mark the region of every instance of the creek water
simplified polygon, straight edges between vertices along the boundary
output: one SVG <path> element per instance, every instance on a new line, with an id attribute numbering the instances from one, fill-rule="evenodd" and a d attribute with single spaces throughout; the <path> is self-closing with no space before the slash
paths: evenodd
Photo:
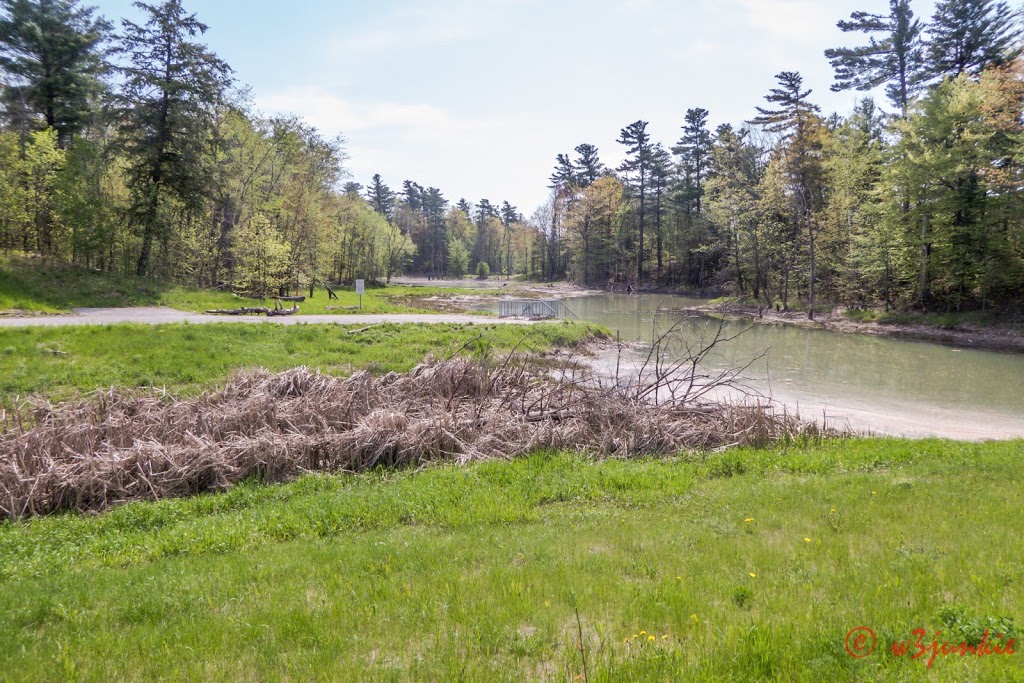
<path id="1" fill-rule="evenodd" d="M 803 417 L 860 432 L 911 437 L 940 437 L 973 440 L 1024 438 L 1024 355 L 964 349 L 938 344 L 791 326 L 725 321 L 722 332 L 734 340 L 717 346 L 704 363 L 711 370 L 752 364 L 742 373 L 746 386 L 775 400 Z M 716 319 L 683 310 L 705 302 L 672 295 L 604 294 L 565 300 L 569 308 L 580 318 L 603 325 L 618 333 L 623 341 L 649 341 L 684 318 L 680 333 L 693 344 L 712 337 L 722 323 Z M 644 354 L 634 351 L 622 357 L 634 366 Z"/>

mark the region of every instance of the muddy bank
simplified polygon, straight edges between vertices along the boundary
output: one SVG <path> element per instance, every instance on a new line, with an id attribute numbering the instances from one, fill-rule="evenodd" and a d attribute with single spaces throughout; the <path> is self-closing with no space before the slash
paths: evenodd
<path id="1" fill-rule="evenodd" d="M 944 328 L 923 324 L 883 323 L 855 321 L 845 316 L 841 310 L 825 313 L 818 313 L 813 321 L 808 319 L 806 312 L 777 312 L 773 310 L 763 311 L 753 306 L 738 304 L 709 304 L 702 306 L 688 306 L 679 310 L 746 320 L 760 324 L 775 324 L 877 336 L 916 341 L 926 341 L 966 348 L 1017 353 L 1024 353 L 1024 330 L 1002 327 L 983 327 L 961 324 L 954 328 Z"/>

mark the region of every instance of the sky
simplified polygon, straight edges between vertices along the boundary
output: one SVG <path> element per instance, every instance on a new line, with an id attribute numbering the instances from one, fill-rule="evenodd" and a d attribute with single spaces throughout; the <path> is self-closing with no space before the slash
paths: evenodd
<path id="1" fill-rule="evenodd" d="M 780 71 L 800 71 L 824 112 L 849 113 L 862 92 L 830 93 L 833 77 L 824 49 L 861 43 L 861 35 L 843 34 L 834 24 L 856 10 L 887 13 L 888 0 L 429 0 L 184 0 L 185 7 L 211 28 L 204 38 L 210 48 L 233 67 L 238 83 L 249 86 L 256 110 L 264 114 L 297 114 L 329 136 L 344 136 L 351 179 L 366 185 L 376 172 L 395 190 L 407 179 L 440 188 L 447 199 L 509 201 L 528 216 L 545 201 L 556 155 L 585 142 L 597 145 L 607 166 L 619 165 L 624 149 L 616 142 L 620 129 L 639 119 L 648 121 L 652 139 L 670 146 L 678 140 L 687 108 L 708 108 L 712 127 L 728 122 L 737 125 L 753 117 Z M 130 0 L 91 0 L 108 19 L 140 17 Z M 914 0 L 917 17 L 927 20 L 934 10 L 934 0 Z"/>

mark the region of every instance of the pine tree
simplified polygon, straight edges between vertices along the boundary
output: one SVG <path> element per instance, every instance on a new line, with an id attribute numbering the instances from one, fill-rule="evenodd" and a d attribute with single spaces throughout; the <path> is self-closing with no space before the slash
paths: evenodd
<path id="1" fill-rule="evenodd" d="M 410 180 L 403 181 L 403 195 L 410 209 L 417 211 L 422 207 L 423 195 L 424 191 L 422 187 L 416 183 Z"/>
<path id="2" fill-rule="evenodd" d="M 558 154 L 556 158 L 556 164 L 555 169 L 549 179 L 550 183 L 548 187 L 557 191 L 563 190 L 568 187 L 577 184 L 576 167 L 566 154 Z"/>
<path id="3" fill-rule="evenodd" d="M 101 77 L 107 68 L 104 61 L 103 43 L 111 29 L 111 24 L 101 17 L 94 16 L 95 8 L 80 6 L 79 0 L 0 0 L 0 70 L 14 78 L 4 93 L 8 112 L 15 115 L 22 112 L 41 116 L 47 127 L 57 130 L 60 147 L 66 148 L 72 138 L 86 126 L 97 106 L 98 97 L 102 89 Z"/>
<path id="4" fill-rule="evenodd" d="M 836 83 L 830 88 L 835 92 L 852 89 L 867 91 L 885 85 L 888 98 L 905 118 L 913 95 L 919 88 L 924 69 L 921 39 L 922 29 L 920 21 L 915 21 L 909 0 L 890 0 L 890 11 L 887 16 L 860 11 L 852 13 L 850 21 L 839 21 L 837 25 L 843 32 L 859 32 L 871 35 L 867 45 L 854 48 L 828 49 L 825 53 L 835 71 Z M 879 40 L 870 34 L 881 34 Z"/>
<path id="5" fill-rule="evenodd" d="M 467 218 L 472 214 L 472 208 L 468 201 L 464 198 L 461 198 L 456 205 L 456 208 L 464 213 Z"/>
<path id="6" fill-rule="evenodd" d="M 679 159 L 679 165 L 682 172 L 684 183 L 681 189 L 682 199 L 686 202 L 688 214 L 691 205 L 697 215 L 701 215 L 704 184 L 708 175 L 713 141 L 711 134 L 707 127 L 708 111 L 704 109 L 688 109 L 685 116 L 685 123 L 683 127 L 683 135 L 672 151 Z"/>
<path id="7" fill-rule="evenodd" d="M 637 270 L 638 280 L 644 280 L 644 249 L 646 202 L 654 151 L 647 128 L 648 122 L 640 120 L 621 130 L 618 142 L 626 146 L 628 157 L 619 168 L 626 176 L 629 185 L 638 199 L 639 237 L 637 252 Z"/>
<path id="8" fill-rule="evenodd" d="M 573 164 L 573 168 L 576 182 L 583 188 L 590 186 L 605 173 L 605 168 L 599 158 L 598 148 L 593 145 L 584 143 L 576 147 L 575 150 L 578 156 L 576 160 Z"/>
<path id="9" fill-rule="evenodd" d="M 393 220 L 394 204 L 396 196 L 394 192 L 384 183 L 380 174 L 376 174 L 372 177 L 371 184 L 367 190 L 367 200 L 370 205 L 377 213 L 385 218 L 389 222 Z"/>
<path id="10" fill-rule="evenodd" d="M 488 223 L 490 218 L 497 217 L 498 213 L 490 201 L 486 199 L 482 199 L 477 204 L 477 209 L 476 216 L 474 217 L 477 229 L 476 243 L 474 250 L 474 260 L 478 263 L 482 261 L 487 261 L 489 249 Z"/>
<path id="11" fill-rule="evenodd" d="M 143 26 L 124 20 L 120 51 L 125 55 L 128 64 L 121 68 L 124 80 L 118 99 L 121 134 L 129 161 L 129 186 L 132 192 L 132 216 L 134 224 L 142 229 L 142 245 L 136 268 L 139 277 L 149 274 L 153 239 L 166 236 L 167 221 L 161 217 L 161 203 L 169 195 L 187 207 L 199 206 L 208 186 L 204 150 L 214 128 L 213 112 L 230 82 L 230 68 L 202 45 L 189 39 L 205 33 L 207 26 L 185 11 L 179 0 L 168 0 L 160 5 L 134 4 L 149 17 Z"/>
<path id="12" fill-rule="evenodd" d="M 976 75 L 989 65 L 997 65 L 1011 61 L 1021 54 L 1021 43 L 1022 31 L 1019 12 L 1014 12 L 1006 2 L 989 0 L 943 0 L 938 4 L 929 29 L 930 75 L 941 78 L 963 74 Z"/>
<path id="13" fill-rule="evenodd" d="M 447 240 L 445 218 L 448 202 L 438 188 L 428 187 L 422 194 L 422 209 L 428 232 L 428 246 L 432 268 L 438 277 L 444 275 Z"/>
<path id="14" fill-rule="evenodd" d="M 816 244 L 819 228 L 819 214 L 824 206 L 826 187 L 823 154 L 825 127 L 819 114 L 820 108 L 807 100 L 812 91 L 803 89 L 803 77 L 797 72 L 782 72 L 776 76 L 781 87 L 772 89 L 765 99 L 770 103 L 777 105 L 776 109 L 757 108 L 760 115 L 750 122 L 755 125 L 763 126 L 765 130 L 782 135 L 782 144 L 777 163 L 781 166 L 787 186 L 788 197 L 793 207 L 793 238 L 805 230 L 808 238 L 809 258 L 808 270 L 809 318 L 814 319 L 815 290 Z"/>
<path id="15" fill-rule="evenodd" d="M 672 166 L 671 155 L 659 143 L 654 146 L 652 155 L 651 174 L 651 189 L 653 194 L 656 242 L 657 276 L 661 277 L 663 270 L 663 264 L 664 244 L 662 227 L 665 204 L 663 200 L 669 188 L 672 175 Z"/>

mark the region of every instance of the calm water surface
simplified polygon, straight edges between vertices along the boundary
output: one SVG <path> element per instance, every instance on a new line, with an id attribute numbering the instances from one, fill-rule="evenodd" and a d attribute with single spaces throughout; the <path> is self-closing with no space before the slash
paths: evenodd
<path id="1" fill-rule="evenodd" d="M 744 332 L 707 360 L 712 368 L 741 365 L 763 354 L 745 373 L 748 387 L 767 394 L 805 417 L 827 418 L 829 422 L 876 433 L 975 439 L 1024 437 L 1024 355 L 961 349 L 935 344 L 779 325 L 753 325 L 727 321 L 725 331 L 729 336 Z M 720 322 L 711 318 L 685 313 L 680 309 L 703 302 L 672 295 L 641 295 L 607 294 L 566 300 L 571 310 L 583 319 L 599 323 L 619 333 L 624 341 L 650 341 L 654 334 L 685 318 L 684 334 L 693 341 L 713 334 Z"/>

